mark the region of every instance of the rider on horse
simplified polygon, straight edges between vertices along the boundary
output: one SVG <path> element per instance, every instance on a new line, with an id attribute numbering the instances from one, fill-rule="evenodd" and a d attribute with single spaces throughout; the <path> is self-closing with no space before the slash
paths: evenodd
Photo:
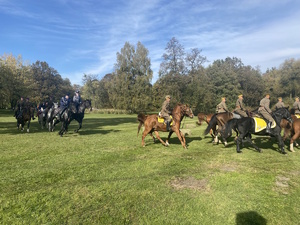
<path id="1" fill-rule="evenodd" d="M 229 111 L 227 107 L 225 101 L 226 103 L 226 99 L 227 98 L 223 97 L 222 96 L 221 101 L 217 106 L 216 109 L 216 113 L 230 112 Z"/>
<path id="2" fill-rule="evenodd" d="M 21 96 L 20 101 L 19 99 L 15 108 L 14 115 L 14 116 L 17 120 L 22 114 L 22 109 L 24 109 L 25 104 L 23 96 L 22 98 Z"/>
<path id="3" fill-rule="evenodd" d="M 248 117 L 247 113 L 245 112 L 245 108 L 243 102 L 243 95 L 241 95 L 243 94 L 239 95 L 237 100 L 236 103 L 236 107 L 234 112 L 238 114 L 243 117 Z"/>
<path id="4" fill-rule="evenodd" d="M 285 106 L 283 100 L 282 102 L 282 97 L 278 97 L 278 101 L 275 106 L 275 108 L 276 110 L 282 108 L 286 107 Z"/>
<path id="5" fill-rule="evenodd" d="M 170 129 L 170 125 L 171 121 L 170 114 L 172 113 L 172 109 L 171 111 L 169 104 L 171 99 L 170 95 L 168 95 L 165 97 L 165 101 L 163 103 L 162 108 L 160 112 L 160 116 L 164 118 L 166 122 L 167 130 L 168 132 Z"/>
<path id="6" fill-rule="evenodd" d="M 25 106 L 27 109 L 27 111 L 28 109 L 33 120 L 35 120 L 34 115 L 34 108 L 32 103 L 30 102 L 28 96 L 26 99 Z"/>
<path id="7" fill-rule="evenodd" d="M 57 115 L 57 117 L 58 115 L 60 119 L 61 117 L 64 112 L 68 107 L 70 102 L 69 96 L 67 93 L 64 98 L 63 96 L 60 101 L 59 111 Z"/>
<path id="8" fill-rule="evenodd" d="M 293 107 L 295 110 L 295 114 L 298 114 L 299 116 L 300 112 L 300 106 L 299 97 L 295 97 L 295 101 L 293 105 Z"/>
<path id="9" fill-rule="evenodd" d="M 260 101 L 260 105 L 258 111 L 258 112 L 262 117 L 268 121 L 266 129 L 266 133 L 271 133 L 271 128 L 274 124 L 275 122 L 272 116 L 271 115 L 272 111 L 269 106 L 270 104 L 270 95 L 268 94 L 266 94 L 265 98 L 264 98 Z"/>
<path id="10" fill-rule="evenodd" d="M 79 92 L 78 89 L 75 93 L 75 95 L 73 97 L 73 102 L 75 103 L 76 109 L 76 113 L 78 113 L 78 109 L 80 104 L 81 104 L 81 97 Z"/>

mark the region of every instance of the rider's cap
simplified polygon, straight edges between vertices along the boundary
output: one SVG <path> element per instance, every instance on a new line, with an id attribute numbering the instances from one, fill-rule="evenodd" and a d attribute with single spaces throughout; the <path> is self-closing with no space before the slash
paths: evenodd
<path id="1" fill-rule="evenodd" d="M 238 97 L 243 97 L 243 94 L 239 94 L 241 95 L 238 95 Z"/>
<path id="2" fill-rule="evenodd" d="M 294 98 L 299 100 L 299 97 L 297 96 Z"/>
<path id="3" fill-rule="evenodd" d="M 282 97 L 278 97 L 278 100 L 282 100 Z"/>
<path id="4" fill-rule="evenodd" d="M 225 100 L 226 100 L 226 97 L 223 97 L 220 99 Z"/>
<path id="5" fill-rule="evenodd" d="M 165 99 L 169 99 L 167 98 L 171 99 L 171 96 L 170 95 L 166 95 L 165 98 Z"/>

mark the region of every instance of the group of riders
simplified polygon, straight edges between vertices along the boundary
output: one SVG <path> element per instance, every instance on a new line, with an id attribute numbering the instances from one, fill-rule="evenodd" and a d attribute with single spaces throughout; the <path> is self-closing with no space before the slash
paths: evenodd
<path id="1" fill-rule="evenodd" d="M 275 121 L 272 116 L 272 111 L 270 108 L 270 94 L 266 94 L 264 98 L 260 101 L 258 110 L 258 114 L 260 114 L 267 122 L 266 132 L 269 133 L 271 132 L 271 127 L 274 125 Z M 159 115 L 165 119 L 166 126 L 168 132 L 170 129 L 171 118 L 170 116 L 172 112 L 170 108 L 170 102 L 171 98 L 169 94 L 165 98 L 165 100 L 162 105 L 162 108 Z M 241 117 L 246 117 L 250 116 L 247 113 L 245 106 L 243 102 L 243 96 L 244 95 L 240 94 L 236 102 L 236 106 L 233 112 L 237 114 Z M 216 113 L 220 113 L 229 112 L 229 111 L 226 105 L 226 98 L 222 97 L 220 102 L 216 107 Z M 293 105 L 293 109 L 295 110 L 295 114 L 300 114 L 300 104 L 299 97 L 295 97 L 295 101 Z M 282 97 L 278 97 L 278 101 L 275 106 L 276 111 L 277 109 L 285 107 L 283 100 L 282 102 Z"/>
<path id="2" fill-rule="evenodd" d="M 272 116 L 272 111 L 270 108 L 270 94 L 266 94 L 264 98 L 260 100 L 258 111 L 258 114 L 262 116 L 267 122 L 266 132 L 269 133 L 271 132 L 271 127 L 274 125 L 275 121 Z M 250 116 L 248 115 L 245 107 L 243 101 L 243 94 L 239 95 L 237 100 L 236 103 L 236 107 L 234 111 L 234 112 L 242 117 L 246 117 Z M 216 113 L 218 113 L 229 112 L 229 111 L 226 105 L 226 98 L 224 97 L 223 96 L 221 102 L 217 105 L 216 109 Z M 295 101 L 293 104 L 293 109 L 295 110 L 295 114 L 300 114 L 300 104 L 299 97 L 295 97 Z M 275 110 L 285 107 L 285 105 L 282 99 L 282 97 L 278 97 L 278 101 L 275 106 Z"/>
<path id="3" fill-rule="evenodd" d="M 17 119 L 21 117 L 22 117 L 23 112 L 30 112 L 31 117 L 33 120 L 35 119 L 34 114 L 34 108 L 33 103 L 30 102 L 28 97 L 24 102 L 24 97 L 21 97 L 19 101 L 18 101 L 14 111 L 14 117 Z M 60 99 L 59 109 L 57 115 L 56 113 L 56 118 L 58 118 L 59 119 L 64 112 L 69 106 L 71 101 L 68 94 L 65 95 L 65 96 Z M 37 114 L 41 113 L 46 112 L 53 107 L 54 107 L 54 103 L 52 97 L 50 97 L 49 100 L 40 103 L 37 108 Z M 81 98 L 80 93 L 78 90 L 74 93 L 73 100 L 74 105 L 75 104 L 76 108 L 76 112 L 78 112 L 79 106 L 81 103 Z"/>

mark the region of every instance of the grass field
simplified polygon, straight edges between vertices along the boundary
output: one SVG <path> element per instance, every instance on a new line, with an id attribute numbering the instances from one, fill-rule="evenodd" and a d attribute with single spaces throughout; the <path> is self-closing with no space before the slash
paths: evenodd
<path id="1" fill-rule="evenodd" d="M 36 120 L 32 123 L 30 133 L 23 132 L 16 130 L 16 122 L 11 112 L 2 110 L 0 116 L 0 224 L 210 224 L 214 225 L 235 224 L 241 225 L 250 224 L 270 224 L 275 225 L 300 224 L 300 149 L 295 148 L 296 152 L 283 155 L 277 151 L 278 146 L 274 139 L 263 137 L 254 137 L 255 142 L 264 150 L 260 154 L 246 144 L 241 155 L 236 153 L 233 138 L 229 142 L 229 146 L 213 145 L 209 136 L 202 136 L 206 125 L 196 126 L 196 119 L 184 118 L 184 128 L 189 129 L 191 133 L 186 139 L 189 146 L 187 150 L 183 149 L 175 134 L 172 136 L 169 147 L 162 146 L 159 142 L 154 143 L 150 137 L 146 136 L 146 147 L 141 147 L 141 134 L 137 137 L 137 124 L 136 115 L 86 114 L 79 134 L 73 132 L 78 123 L 72 122 L 68 132 L 62 139 L 58 134 L 58 129 L 52 133 L 40 129 Z M 168 133 L 160 133 L 164 140 Z"/>

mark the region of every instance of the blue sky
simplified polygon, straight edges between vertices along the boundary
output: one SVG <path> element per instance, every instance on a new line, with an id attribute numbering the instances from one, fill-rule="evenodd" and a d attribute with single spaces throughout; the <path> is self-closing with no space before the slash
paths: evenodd
<path id="1" fill-rule="evenodd" d="M 215 60 L 230 57 L 240 58 L 245 65 L 260 66 L 262 73 L 268 68 L 279 67 L 284 60 L 292 58 L 300 59 L 300 0 L 294 0 L 173 0 L 83 0 L 0 0 L 0 55 L 11 53 L 15 56 L 22 55 L 23 59 L 33 63 L 38 60 L 46 62 L 60 73 L 63 78 L 69 78 L 72 84 L 82 84 L 83 73 L 97 75 L 100 80 L 104 75 L 113 71 L 116 60 L 116 53 L 120 51 L 126 41 L 135 46 L 139 40 L 148 49 L 154 73 L 152 83 L 157 80 L 159 67 L 168 42 L 174 37 L 183 45 L 186 51 L 192 48 L 202 49 L 202 55 L 207 57 L 209 61 L 205 66 L 209 65 Z"/>

